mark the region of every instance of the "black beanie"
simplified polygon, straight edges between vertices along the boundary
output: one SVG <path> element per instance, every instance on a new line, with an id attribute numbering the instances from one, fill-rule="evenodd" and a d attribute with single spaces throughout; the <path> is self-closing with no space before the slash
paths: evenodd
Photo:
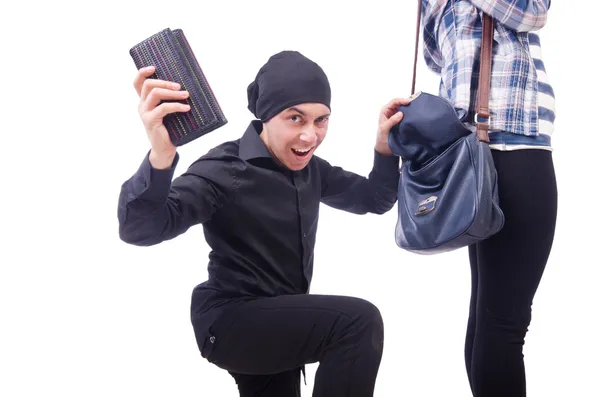
<path id="1" fill-rule="evenodd" d="M 320 66 L 296 51 L 283 51 L 270 57 L 267 63 L 261 67 L 255 79 L 247 88 L 248 102 L 248 109 L 259 119 L 265 122 L 287 108 L 302 103 L 321 103 L 330 108 L 331 92 L 328 78 Z"/>

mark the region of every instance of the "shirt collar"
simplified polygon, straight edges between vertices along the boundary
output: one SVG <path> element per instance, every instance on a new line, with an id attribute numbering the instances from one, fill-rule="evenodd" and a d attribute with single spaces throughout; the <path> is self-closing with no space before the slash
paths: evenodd
<path id="1" fill-rule="evenodd" d="M 253 120 L 249 125 L 247 129 L 241 138 L 240 142 L 239 153 L 240 157 L 244 160 L 248 160 L 258 158 L 268 158 L 272 159 L 271 155 L 264 143 L 260 138 L 260 134 L 262 131 L 262 122 L 259 120 Z"/>

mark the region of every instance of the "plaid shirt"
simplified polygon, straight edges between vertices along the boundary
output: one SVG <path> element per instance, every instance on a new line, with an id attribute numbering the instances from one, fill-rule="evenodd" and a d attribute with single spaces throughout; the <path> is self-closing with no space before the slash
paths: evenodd
<path id="1" fill-rule="evenodd" d="M 545 73 L 542 61 L 533 57 L 530 46 L 539 46 L 539 37 L 533 31 L 541 29 L 545 24 L 551 0 L 422 0 L 422 18 L 425 62 L 432 71 L 441 75 L 440 94 L 454 105 L 460 117 L 471 116 L 475 113 L 479 67 L 479 59 L 482 28 L 480 11 L 490 15 L 495 19 L 494 46 L 492 69 L 492 84 L 490 94 L 490 131 L 500 131 L 529 136 L 538 136 L 540 132 L 540 119 L 552 123 L 554 119 L 552 89 L 546 82 L 538 80 L 538 74 Z M 550 109 L 543 109 L 539 106 L 540 92 L 552 98 L 543 98 L 551 104 Z"/>

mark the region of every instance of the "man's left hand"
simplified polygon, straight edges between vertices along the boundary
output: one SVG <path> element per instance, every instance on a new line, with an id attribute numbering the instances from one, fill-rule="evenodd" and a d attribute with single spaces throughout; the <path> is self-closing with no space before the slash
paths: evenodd
<path id="1" fill-rule="evenodd" d="M 395 98 L 383 107 L 380 113 L 378 130 L 376 139 L 375 150 L 382 155 L 391 156 L 392 154 L 388 144 L 388 139 L 391 128 L 402 120 L 403 116 L 402 112 L 397 111 L 400 105 L 407 105 L 410 101 L 409 99 L 401 98 Z"/>

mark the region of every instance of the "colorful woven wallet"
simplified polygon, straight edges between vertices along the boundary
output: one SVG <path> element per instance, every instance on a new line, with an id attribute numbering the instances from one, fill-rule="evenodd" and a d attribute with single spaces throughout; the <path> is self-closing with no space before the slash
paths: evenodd
<path id="1" fill-rule="evenodd" d="M 155 34 L 131 48 L 130 53 L 137 68 L 155 66 L 155 73 L 150 77 L 179 83 L 183 89 L 189 92 L 188 98 L 179 102 L 190 104 L 190 110 L 186 112 L 178 112 L 167 115 L 162 121 L 169 133 L 171 140 L 175 146 L 182 146 L 226 124 L 227 120 L 182 30 L 167 28 Z"/>

